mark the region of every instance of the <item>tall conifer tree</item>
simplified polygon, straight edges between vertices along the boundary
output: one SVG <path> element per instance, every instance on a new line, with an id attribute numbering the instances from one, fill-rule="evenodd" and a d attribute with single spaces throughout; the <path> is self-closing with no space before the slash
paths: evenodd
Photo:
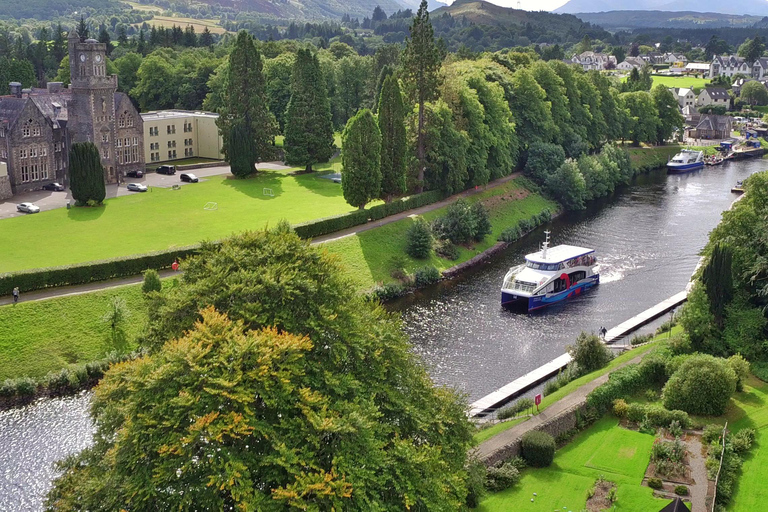
<path id="1" fill-rule="evenodd" d="M 424 182 L 424 172 L 426 164 L 425 130 L 425 103 L 435 99 L 438 90 L 439 80 L 439 71 L 442 59 L 442 53 L 435 42 L 433 27 L 429 19 L 427 0 L 422 0 L 416 16 L 410 28 L 410 37 L 406 42 L 406 47 L 402 57 L 404 76 L 411 97 L 418 106 L 417 141 L 418 177 L 418 191 L 423 191 Z"/>
<path id="2" fill-rule="evenodd" d="M 331 110 L 325 80 L 322 74 L 317 56 L 308 49 L 301 49 L 297 54 L 292 76 L 291 97 L 287 107 L 285 125 L 285 160 L 287 164 L 304 166 L 307 171 L 312 171 L 312 166 L 329 160 L 335 151 Z"/>
<path id="3" fill-rule="evenodd" d="M 223 137 L 223 151 L 234 175 L 240 177 L 246 177 L 254 172 L 256 163 L 265 160 L 273 154 L 273 141 L 278 129 L 274 116 L 270 113 L 266 96 L 266 85 L 262 69 L 263 67 L 261 56 L 251 36 L 246 31 L 240 31 L 229 59 L 229 69 L 225 96 L 226 100 L 217 122 Z"/>
<path id="4" fill-rule="evenodd" d="M 378 122 L 381 135 L 381 173 L 382 177 L 380 197 L 388 202 L 392 200 L 392 196 L 405 192 L 406 186 L 406 145 L 405 112 L 402 95 L 397 78 L 390 74 L 384 81 L 381 90 Z"/>
<path id="5" fill-rule="evenodd" d="M 351 205 L 362 209 L 371 200 L 378 197 L 381 189 L 382 176 L 380 168 L 381 138 L 379 128 L 373 115 L 369 109 L 363 109 L 348 121 L 342 136 L 342 158 L 343 172 L 342 187 L 345 200 Z"/>
<path id="6" fill-rule="evenodd" d="M 104 179 L 104 173 L 98 148 L 92 142 L 74 143 L 69 150 L 70 184 L 72 195 L 78 205 L 84 205 L 89 201 L 100 203 L 105 199 L 106 191 Z"/>

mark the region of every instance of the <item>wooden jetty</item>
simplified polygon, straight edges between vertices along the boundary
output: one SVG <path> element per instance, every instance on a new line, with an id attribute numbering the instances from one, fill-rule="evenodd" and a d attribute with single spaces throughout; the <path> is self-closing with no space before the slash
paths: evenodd
<path id="1" fill-rule="evenodd" d="M 566 353 L 513 381 L 476 401 L 470 405 L 469 417 L 481 417 L 491 413 L 533 387 L 555 375 L 564 368 L 572 361 L 571 356 Z M 605 343 L 610 344 L 654 320 L 682 304 L 687 298 L 688 290 L 684 290 L 613 328 L 607 331 L 605 338 Z"/>
<path id="2" fill-rule="evenodd" d="M 737 160 L 741 159 L 761 156 L 765 153 L 765 149 L 759 147 L 757 148 L 738 148 L 733 150 L 731 154 L 732 155 L 731 159 Z"/>

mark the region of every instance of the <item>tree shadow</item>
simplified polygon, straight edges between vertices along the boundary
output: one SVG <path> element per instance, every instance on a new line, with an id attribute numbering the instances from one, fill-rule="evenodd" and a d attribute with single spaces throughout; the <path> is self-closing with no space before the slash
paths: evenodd
<path id="1" fill-rule="evenodd" d="M 310 191 L 314 194 L 320 195 L 326 197 L 339 197 L 343 195 L 341 184 L 335 182 L 328 178 L 324 178 L 321 176 L 337 173 L 338 171 L 330 169 L 306 174 L 294 175 L 293 177 L 298 185 Z"/>
<path id="2" fill-rule="evenodd" d="M 222 181 L 224 185 L 255 199 L 266 200 L 270 200 L 276 198 L 283 194 L 282 180 L 285 177 L 277 171 L 262 171 L 250 178 L 244 179 L 240 179 L 230 176 Z"/>
<path id="3" fill-rule="evenodd" d="M 83 207 L 73 206 L 68 210 L 67 215 L 70 220 L 81 221 L 91 221 L 99 219 L 104 213 L 107 207 L 106 202 L 100 206 L 96 207 L 89 207 L 85 206 Z"/>

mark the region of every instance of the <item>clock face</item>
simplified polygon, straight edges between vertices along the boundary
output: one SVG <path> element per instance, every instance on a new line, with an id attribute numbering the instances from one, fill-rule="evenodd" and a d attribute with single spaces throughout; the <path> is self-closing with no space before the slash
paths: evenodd
<path id="1" fill-rule="evenodd" d="M 85 62 L 86 60 L 86 55 L 84 54 L 80 54 L 80 58 L 81 62 Z"/>
<path id="2" fill-rule="evenodd" d="M 102 58 L 102 56 L 98 54 L 95 57 L 95 59 L 97 63 L 101 62 Z"/>

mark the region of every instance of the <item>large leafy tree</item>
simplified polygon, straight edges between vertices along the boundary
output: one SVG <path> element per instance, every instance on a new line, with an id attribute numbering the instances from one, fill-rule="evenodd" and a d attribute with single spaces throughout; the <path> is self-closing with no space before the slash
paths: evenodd
<path id="1" fill-rule="evenodd" d="M 417 182 L 419 192 L 423 189 L 425 165 L 426 161 L 425 108 L 425 103 L 434 99 L 436 96 L 440 79 L 439 72 L 442 59 L 442 52 L 435 42 L 433 27 L 429 18 L 428 5 L 427 0 L 422 0 L 419 8 L 410 28 L 410 36 L 406 42 L 406 47 L 402 56 L 403 74 L 410 96 L 418 108 L 416 155 L 418 162 L 418 169 Z"/>
<path id="2" fill-rule="evenodd" d="M 745 58 L 746 62 L 752 63 L 762 56 L 765 50 L 765 45 L 762 38 L 756 35 L 754 39 L 748 39 L 738 48 L 738 56 Z"/>
<path id="3" fill-rule="evenodd" d="M 205 244 L 200 255 L 183 262 L 184 278 L 178 286 L 154 297 L 149 340 L 152 354 L 112 368 L 95 391 L 92 413 L 96 424 L 95 445 L 67 461 L 48 499 L 49 510 L 135 511 L 208 510 L 459 510 L 466 494 L 464 466 L 472 432 L 461 400 L 447 390 L 436 388 L 413 354 L 397 320 L 378 305 L 358 296 L 332 257 L 311 247 L 281 225 L 277 230 L 241 234 L 220 244 Z"/>
<path id="4" fill-rule="evenodd" d="M 389 202 L 393 196 L 403 193 L 406 189 L 406 143 L 405 110 L 401 90 L 397 78 L 391 74 L 384 80 L 381 90 L 378 112 L 378 124 L 381 135 L 381 144 L 380 167 L 382 175 L 380 197 Z"/>
<path id="5" fill-rule="evenodd" d="M 351 205 L 362 209 L 370 201 L 380 195 L 382 178 L 381 167 L 381 135 L 377 122 L 369 109 L 363 109 L 348 121 L 342 136 L 342 151 L 341 155 L 343 171 L 342 178 L 342 189 L 345 200 Z"/>
<path id="6" fill-rule="evenodd" d="M 531 73 L 538 84 L 544 91 L 546 95 L 546 99 L 550 104 L 550 110 L 554 124 L 553 141 L 562 145 L 565 139 L 564 132 L 571 130 L 571 114 L 569 108 L 569 101 L 566 95 L 567 91 L 564 84 L 563 79 L 554 72 L 551 66 L 542 61 L 537 61 L 531 67 Z"/>
<path id="7" fill-rule="evenodd" d="M 662 144 L 671 137 L 676 130 L 682 131 L 684 124 L 684 119 L 679 110 L 679 104 L 670 91 L 663 84 L 658 84 L 652 90 L 651 94 L 653 101 L 658 113 L 657 133 L 656 140 L 657 144 Z"/>
<path id="8" fill-rule="evenodd" d="M 768 104 L 768 90 L 760 81 L 751 81 L 746 83 L 741 87 L 740 94 L 741 99 L 750 105 L 764 105 Z"/>
<path id="9" fill-rule="evenodd" d="M 262 58 L 251 37 L 246 31 L 240 31 L 229 57 L 229 65 L 224 105 L 220 110 L 217 122 L 223 138 L 222 150 L 233 174 L 238 177 L 247 177 L 253 173 L 257 162 L 264 160 L 273 154 L 272 146 L 277 130 L 275 118 L 269 110 L 268 105 Z"/>
<path id="10" fill-rule="evenodd" d="M 428 190 L 440 190 L 447 194 L 451 194 L 461 191 L 468 179 L 467 162 L 467 154 L 470 144 L 467 133 L 459 129 L 454 122 L 452 111 L 445 101 L 437 100 L 436 102 L 426 104 L 425 117 L 425 134 L 424 141 L 426 149 L 425 174 L 425 184 Z M 418 114 L 410 119 L 412 128 L 418 121 Z M 415 134 L 415 129 L 410 131 Z M 415 146 L 417 141 L 413 140 Z"/>
<path id="11" fill-rule="evenodd" d="M 535 142 L 548 142 L 552 140 L 554 125 L 551 114 L 551 108 L 549 103 L 546 99 L 546 93 L 538 84 L 528 69 L 522 68 L 516 71 L 512 78 L 513 89 L 510 104 L 510 109 L 516 122 L 521 145 L 525 148 Z"/>
<path id="12" fill-rule="evenodd" d="M 266 61 L 264 65 L 264 72 L 266 80 L 266 92 L 270 110 L 275 116 L 279 125 L 280 132 L 284 131 L 286 109 L 291 96 L 291 78 L 293 69 L 295 62 L 295 54 L 287 52 Z"/>
<path id="13" fill-rule="evenodd" d="M 84 205 L 90 201 L 100 203 L 106 198 L 106 190 L 104 178 L 104 172 L 98 148 L 91 142 L 73 143 L 69 152 L 70 188 L 77 205 Z"/>
<path id="14" fill-rule="evenodd" d="M 303 165 L 307 171 L 311 171 L 313 165 L 328 161 L 334 153 L 333 129 L 331 111 L 325 79 L 321 70 L 318 58 L 308 49 L 300 49 L 297 54 L 293 70 L 291 89 L 291 97 L 287 107 L 285 123 L 285 161 L 290 165 Z"/>
<path id="15" fill-rule="evenodd" d="M 710 309 L 719 328 L 723 327 L 727 307 L 733 298 L 734 293 L 732 269 L 733 265 L 733 252 L 727 244 L 715 244 L 707 264 L 703 269 L 701 277 L 710 303 Z"/>
<path id="16" fill-rule="evenodd" d="M 650 94 L 644 91 L 632 92 L 622 93 L 621 96 L 623 103 L 628 112 L 626 131 L 626 137 L 632 141 L 634 145 L 639 145 L 640 142 L 647 142 L 651 143 L 655 141 L 657 136 L 658 113 L 656 107 Z"/>

